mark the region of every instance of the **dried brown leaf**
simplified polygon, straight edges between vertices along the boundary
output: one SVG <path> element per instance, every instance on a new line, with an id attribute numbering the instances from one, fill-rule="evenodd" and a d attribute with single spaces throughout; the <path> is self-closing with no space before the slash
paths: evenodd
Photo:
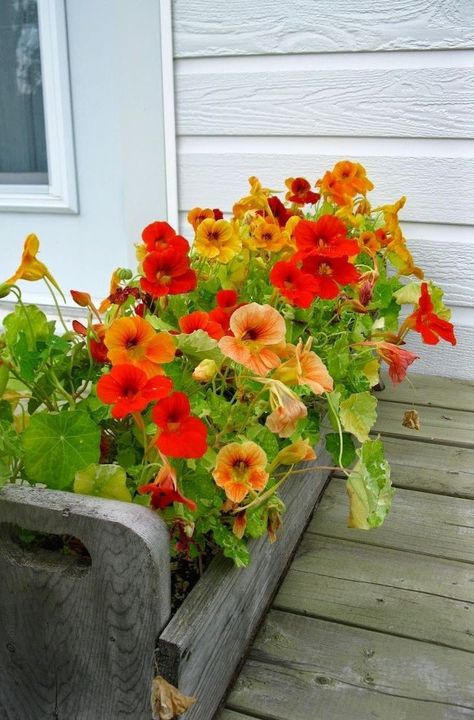
<path id="1" fill-rule="evenodd" d="M 420 430 L 420 421 L 419 414 L 415 409 L 411 410 L 405 411 L 402 423 L 403 426 L 413 430 Z"/>
<path id="2" fill-rule="evenodd" d="M 197 702 L 196 698 L 183 695 L 178 689 L 169 683 L 163 678 L 159 676 L 154 678 L 152 682 L 151 702 L 153 720 L 172 720 L 176 717 L 182 715 L 190 707 Z"/>

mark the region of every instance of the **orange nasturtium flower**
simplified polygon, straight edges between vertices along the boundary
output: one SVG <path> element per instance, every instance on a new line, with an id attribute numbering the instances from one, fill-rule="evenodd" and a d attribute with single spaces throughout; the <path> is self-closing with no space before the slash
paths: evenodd
<path id="1" fill-rule="evenodd" d="M 269 222 L 259 218 L 252 226 L 251 231 L 252 237 L 255 247 L 266 250 L 270 252 L 279 252 L 287 242 L 287 238 L 282 233 L 278 224 Z"/>
<path id="2" fill-rule="evenodd" d="M 29 234 L 25 239 L 21 262 L 14 275 L 4 282 L 8 285 L 13 285 L 19 280 L 36 281 L 44 278 L 48 279 L 61 294 L 61 290 L 45 264 L 38 260 L 36 256 L 39 251 L 40 244 L 38 237 L 34 234 Z"/>
<path id="3" fill-rule="evenodd" d="M 275 351 L 277 346 L 284 342 L 286 331 L 285 321 L 278 311 L 268 304 L 262 305 L 254 302 L 243 306 L 234 311 L 230 319 L 230 326 L 233 336 L 224 336 L 219 342 L 219 346 L 223 354 L 260 375 L 265 375 L 280 364 L 280 359 Z"/>
<path id="4" fill-rule="evenodd" d="M 187 218 L 188 222 L 192 225 L 193 229 L 196 231 L 201 222 L 206 219 L 216 219 L 213 210 L 209 208 L 204 208 L 196 207 L 188 212 Z"/>
<path id="5" fill-rule="evenodd" d="M 160 364 L 171 362 L 175 354 L 175 344 L 171 335 L 165 332 L 156 332 L 150 324 L 140 317 L 124 317 L 115 320 L 105 333 L 105 344 L 108 349 L 108 357 L 113 365 L 131 364 L 143 370 L 148 377 L 165 374 Z"/>
<path id="6" fill-rule="evenodd" d="M 201 221 L 196 231 L 195 248 L 198 254 L 211 260 L 216 260 L 222 263 L 226 264 L 240 252 L 242 245 L 240 238 L 231 223 L 225 220 L 215 220 L 212 218 L 208 218 Z"/>
<path id="7" fill-rule="evenodd" d="M 215 467 L 212 474 L 217 485 L 225 490 L 226 495 L 232 502 L 240 503 L 250 491 L 262 491 L 268 482 L 269 475 L 265 468 L 267 464 L 267 457 L 262 448 L 252 441 L 246 441 L 240 444 L 235 441 L 223 447 L 217 455 Z"/>
<path id="8" fill-rule="evenodd" d="M 319 395 L 333 390 L 333 381 L 326 367 L 318 355 L 311 350 L 312 338 L 309 338 L 304 345 L 301 338 L 296 346 L 288 345 L 287 348 L 291 354 L 289 358 L 278 367 L 274 374 L 275 378 L 290 386 L 301 385 L 307 385 L 315 394 Z"/>

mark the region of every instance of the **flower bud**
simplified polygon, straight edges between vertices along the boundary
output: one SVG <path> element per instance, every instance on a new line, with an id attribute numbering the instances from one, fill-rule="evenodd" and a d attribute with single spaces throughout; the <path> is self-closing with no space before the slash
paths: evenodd
<path id="1" fill-rule="evenodd" d="M 281 464 L 286 465 L 291 465 L 303 461 L 307 461 L 316 459 L 316 454 L 306 438 L 294 442 L 280 450 L 272 464 L 276 467 Z"/>
<path id="2" fill-rule="evenodd" d="M 11 290 L 11 285 L 7 283 L 4 283 L 0 284 L 0 299 L 3 298 L 7 297 Z"/>
<path id="3" fill-rule="evenodd" d="M 71 296 L 75 303 L 81 307 L 91 307 L 92 301 L 90 294 L 80 291 L 74 290 L 70 290 Z"/>
<path id="4" fill-rule="evenodd" d="M 124 281 L 129 280 L 133 277 L 133 273 L 130 269 L 122 268 L 118 268 L 115 272 L 115 273 L 119 280 L 120 280 Z"/>
<path id="5" fill-rule="evenodd" d="M 217 372 L 217 366 L 214 360 L 210 359 L 203 359 L 195 369 L 192 375 L 193 378 L 199 382 L 207 383 L 211 381 L 215 376 Z"/>

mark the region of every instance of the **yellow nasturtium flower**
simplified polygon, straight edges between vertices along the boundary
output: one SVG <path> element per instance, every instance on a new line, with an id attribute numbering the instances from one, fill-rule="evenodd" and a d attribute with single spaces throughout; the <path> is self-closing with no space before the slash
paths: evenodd
<path id="1" fill-rule="evenodd" d="M 45 278 L 49 280 L 60 293 L 61 291 L 56 281 L 48 270 L 47 266 L 36 258 L 40 245 L 38 237 L 34 234 L 29 234 L 25 241 L 22 255 L 21 262 L 14 275 L 4 282 L 8 285 L 13 285 L 19 280 L 36 281 Z"/>
<path id="2" fill-rule="evenodd" d="M 242 246 L 241 239 L 230 222 L 222 219 L 217 221 L 211 218 L 207 218 L 200 223 L 197 229 L 194 247 L 198 254 L 211 260 L 216 260 L 224 264 L 226 264 L 240 252 Z"/>

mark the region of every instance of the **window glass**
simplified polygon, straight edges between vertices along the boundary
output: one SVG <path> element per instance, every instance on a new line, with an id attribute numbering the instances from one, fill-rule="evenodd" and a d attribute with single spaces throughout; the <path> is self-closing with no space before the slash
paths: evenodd
<path id="1" fill-rule="evenodd" d="M 0 0 L 0 184 L 28 184 L 43 185 L 48 183 L 48 175 L 39 36 L 37 0 Z"/>

